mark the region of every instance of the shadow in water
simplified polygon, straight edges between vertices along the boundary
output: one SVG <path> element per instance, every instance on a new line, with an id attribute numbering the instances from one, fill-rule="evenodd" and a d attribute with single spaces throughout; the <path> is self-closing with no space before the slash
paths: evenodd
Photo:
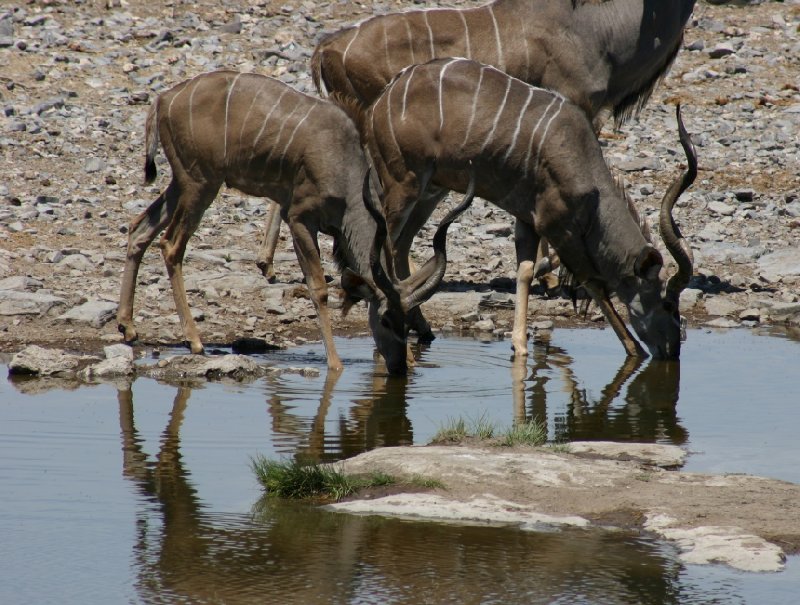
<path id="1" fill-rule="evenodd" d="M 422 524 L 326 512 L 309 506 L 264 498 L 254 506 L 252 515 L 228 515 L 210 512 L 203 504 L 182 459 L 180 432 L 192 390 L 178 386 L 169 420 L 162 434 L 154 460 L 143 451 L 143 441 L 136 428 L 132 390 L 123 388 L 118 391 L 124 476 L 133 483 L 147 505 L 137 506 L 133 560 L 137 596 L 144 603 L 184 602 L 267 603 L 319 603 L 380 602 L 413 603 L 553 602 L 553 598 L 571 602 L 618 602 L 663 603 L 680 602 L 678 584 L 681 568 L 670 551 L 627 534 L 581 530 L 547 533 L 522 532 L 512 529 Z"/>
<path id="2" fill-rule="evenodd" d="M 547 425 L 548 417 L 548 395 L 561 390 L 567 394 L 567 404 L 564 413 L 551 414 L 554 427 L 553 441 L 604 440 L 643 442 L 663 442 L 680 446 L 688 441 L 688 431 L 680 425 L 676 409 L 680 390 L 680 362 L 626 357 L 615 374 L 598 395 L 594 396 L 584 387 L 573 369 L 574 360 L 567 352 L 540 340 L 534 348 L 529 368 L 527 360 L 513 359 L 511 369 L 515 422 L 535 420 Z M 560 387 L 550 384 L 560 376 Z"/>

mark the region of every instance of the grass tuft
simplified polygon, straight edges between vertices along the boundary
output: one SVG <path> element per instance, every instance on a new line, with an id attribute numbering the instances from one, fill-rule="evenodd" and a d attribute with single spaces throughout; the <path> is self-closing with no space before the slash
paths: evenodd
<path id="1" fill-rule="evenodd" d="M 340 500 L 364 488 L 385 486 L 394 484 L 396 479 L 384 473 L 376 473 L 366 476 L 348 476 L 332 467 L 295 461 L 279 461 L 271 460 L 259 455 L 251 460 L 251 466 L 258 480 L 268 495 L 289 499 L 305 499 L 314 498 Z"/>
<path id="2" fill-rule="evenodd" d="M 508 446 L 522 445 L 539 446 L 547 442 L 547 430 L 544 424 L 535 420 L 515 424 L 502 438 L 501 444 Z"/>
<path id="3" fill-rule="evenodd" d="M 432 439 L 432 443 L 459 443 L 468 438 L 474 437 L 483 440 L 490 439 L 494 436 L 496 428 L 494 424 L 488 420 L 485 413 L 476 418 L 467 420 L 461 417 L 457 418 L 449 418 L 446 422 L 437 432 Z"/>

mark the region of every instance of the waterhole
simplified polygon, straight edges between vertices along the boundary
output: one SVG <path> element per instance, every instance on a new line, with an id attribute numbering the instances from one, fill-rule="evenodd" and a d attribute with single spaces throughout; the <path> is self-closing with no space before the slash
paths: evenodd
<path id="1" fill-rule="evenodd" d="M 537 340 L 527 361 L 513 364 L 508 343 L 443 337 L 418 352 L 418 365 L 408 379 L 390 378 L 374 359 L 371 339 L 343 339 L 336 341 L 347 370 L 335 377 L 326 374 L 323 347 L 313 344 L 258 357 L 261 362 L 320 369 L 319 377 L 287 374 L 240 383 L 165 384 L 149 379 L 85 386 L 45 380 L 0 382 L 0 603 L 795 603 L 800 577 L 798 558 L 791 556 L 783 573 L 743 574 L 725 567 L 682 565 L 673 546 L 646 534 L 593 529 L 544 532 L 413 522 L 324 512 L 304 505 L 263 500 L 249 465 L 253 456 L 334 460 L 380 446 L 425 444 L 451 419 L 482 419 L 501 428 L 531 417 L 545 424 L 551 442 L 585 439 L 645 441 L 676 444 L 690 452 L 685 469 L 706 472 L 744 472 L 800 483 L 800 395 L 800 341 L 750 330 L 690 332 L 680 363 L 627 361 L 610 330 L 555 330 L 549 338 Z"/>

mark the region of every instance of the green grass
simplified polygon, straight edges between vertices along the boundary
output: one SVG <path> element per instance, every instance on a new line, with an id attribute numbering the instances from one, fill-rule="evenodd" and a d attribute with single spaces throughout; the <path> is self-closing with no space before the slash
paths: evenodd
<path id="1" fill-rule="evenodd" d="M 366 476 L 348 476 L 332 467 L 293 461 L 280 461 L 270 460 L 258 455 L 251 462 L 252 470 L 267 494 L 281 498 L 296 499 L 317 498 L 339 500 L 364 488 L 391 485 L 395 483 L 394 478 L 384 473 L 376 473 Z"/>
<path id="2" fill-rule="evenodd" d="M 500 441 L 501 445 L 511 446 L 520 445 L 540 446 L 547 442 L 547 432 L 546 427 L 542 423 L 535 420 L 525 422 L 516 424 L 507 432 L 502 437 Z"/>
<path id="3" fill-rule="evenodd" d="M 432 439 L 432 443 L 458 443 L 468 438 L 473 437 L 483 440 L 490 439 L 494 436 L 496 428 L 494 424 L 486 418 L 485 413 L 476 418 L 467 420 L 461 417 L 448 419 L 444 425 L 442 425 Z"/>
<path id="4" fill-rule="evenodd" d="M 499 434 L 495 425 L 488 420 L 483 414 L 476 419 L 451 418 L 439 429 L 432 439 L 432 443 L 460 443 L 469 438 L 473 438 L 484 441 L 491 440 L 493 445 L 509 446 L 522 445 L 540 446 L 547 442 L 547 431 L 545 425 L 535 420 L 516 424 L 506 431 Z"/>

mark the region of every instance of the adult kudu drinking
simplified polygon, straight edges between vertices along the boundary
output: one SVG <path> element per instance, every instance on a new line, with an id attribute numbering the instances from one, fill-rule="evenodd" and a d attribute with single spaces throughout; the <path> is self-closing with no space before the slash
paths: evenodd
<path id="1" fill-rule="evenodd" d="M 448 8 L 410 11 L 377 16 L 324 37 L 311 57 L 311 75 L 317 88 L 365 104 L 372 103 L 391 79 L 406 66 L 442 57 L 465 57 L 493 66 L 527 83 L 560 92 L 580 107 L 598 129 L 603 112 L 612 111 L 618 124 L 645 104 L 657 83 L 665 75 L 680 48 L 685 26 L 696 0 L 496 0 L 480 7 L 464 9 Z M 446 192 L 430 189 L 427 198 L 416 205 L 400 233 L 390 233 L 395 245 L 398 277 L 410 274 L 407 258 L 414 237 Z M 527 293 L 534 276 L 548 272 L 547 247 L 543 238 L 539 254 L 545 262 L 535 265 L 536 258 L 517 257 L 519 286 Z M 276 213 L 267 220 L 266 234 L 258 263 L 265 275 L 273 275 L 272 263 L 278 236 L 279 219 Z M 412 323 L 422 340 L 432 340 L 433 334 L 418 308 L 412 314 Z M 528 299 L 518 296 L 517 318 L 525 322 Z M 514 347 L 517 354 L 527 355 L 527 348 Z M 515 334 L 526 328 L 515 325 Z"/>
<path id="2" fill-rule="evenodd" d="M 133 301 L 137 275 L 144 253 L 158 234 L 166 228 L 160 244 L 184 334 L 193 353 L 202 353 L 204 349 L 188 305 L 182 274 L 182 263 L 188 241 L 224 183 L 251 196 L 268 197 L 280 205 L 282 217 L 289 224 L 296 253 L 318 316 L 329 369 L 341 369 L 342 365 L 335 348 L 327 303 L 327 289 L 320 260 L 317 236 L 319 231 L 334 236 L 337 261 L 351 283 L 358 278 L 360 297 L 368 300 L 370 325 L 377 348 L 384 357 L 390 373 L 403 374 L 407 371 L 405 313 L 431 296 L 443 277 L 446 258 L 444 246 L 447 227 L 469 204 L 469 198 L 441 223 L 434 242 L 434 255 L 418 274 L 406 280 L 381 279 L 377 286 L 371 275 L 386 276 L 379 268 L 386 224 L 377 224 L 363 198 L 362 184 L 369 167 L 354 123 L 336 104 L 300 93 L 277 80 L 254 74 L 218 70 L 183 82 L 158 96 L 147 115 L 145 174 L 147 183 L 156 178 L 155 156 L 160 142 L 172 169 L 172 179 L 165 191 L 131 223 L 117 318 L 118 326 L 127 342 L 138 338 L 133 323 Z"/>
<path id="3" fill-rule="evenodd" d="M 477 194 L 512 214 L 517 219 L 516 242 L 518 258 L 531 259 L 542 236 L 552 243 L 562 262 L 592 296 L 630 355 L 647 355 L 616 312 L 608 297 L 613 293 L 626 305 L 633 328 L 654 357 L 677 359 L 680 351 L 679 295 L 692 276 L 692 254 L 671 216 L 672 208 L 680 194 L 693 182 L 696 174 L 696 156 L 678 112 L 680 139 L 688 160 L 688 170 L 670 186 L 661 203 L 660 229 L 665 245 L 678 264 L 677 274 L 666 280 L 662 257 L 649 240 L 646 228 L 608 169 L 592 126 L 584 111 L 558 93 L 533 87 L 494 68 L 464 59 L 442 59 L 411 67 L 402 72 L 366 110 L 356 103 L 349 105 L 384 188 L 384 209 L 389 231 L 398 233 L 430 185 L 464 192 L 467 175 L 475 172 Z M 525 317 L 518 317 L 523 305 L 518 304 L 512 339 L 517 353 L 526 352 Z M 518 297 L 527 297 L 527 290 L 518 290 Z"/>

